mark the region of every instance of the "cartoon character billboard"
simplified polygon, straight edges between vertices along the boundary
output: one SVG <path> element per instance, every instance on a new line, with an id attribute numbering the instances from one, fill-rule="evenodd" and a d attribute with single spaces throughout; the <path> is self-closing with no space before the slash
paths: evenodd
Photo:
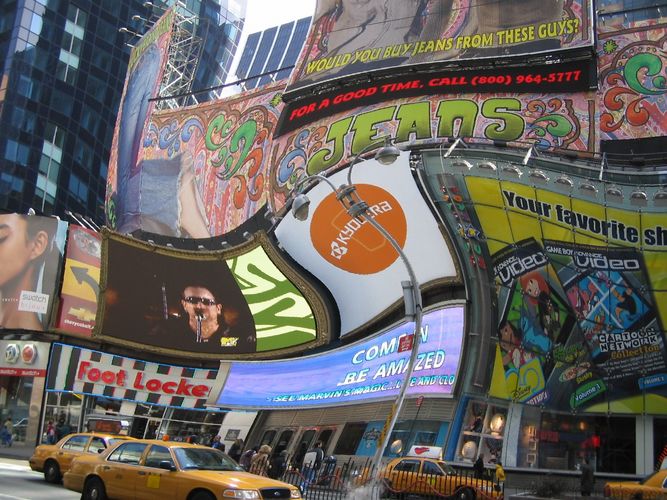
<path id="1" fill-rule="evenodd" d="M 509 56 L 576 48 L 593 45 L 591 6 L 589 0 L 555 1 L 544 2 L 539 0 L 491 2 L 479 0 L 398 0 L 359 2 L 344 0 L 318 0 L 309 34 L 287 89 L 288 93 L 307 86 L 342 77 L 402 66 Z"/>
<path id="2" fill-rule="evenodd" d="M 499 396 L 503 391 L 514 400 L 555 409 L 600 411 L 621 400 L 625 409 L 641 412 L 643 408 L 664 405 L 667 394 L 667 350 L 663 324 L 667 308 L 667 275 L 664 249 L 667 244 L 667 218 L 659 207 L 646 207 L 640 212 L 614 201 L 606 204 L 514 180 L 467 175 L 457 179 L 462 198 L 470 201 L 475 224 L 480 228 L 490 255 L 497 299 L 499 341 L 495 363 L 503 369 L 494 372 L 491 392 Z"/>
<path id="3" fill-rule="evenodd" d="M 150 100 L 158 95 L 167 59 L 174 19 L 173 9 L 168 9 L 163 15 L 132 49 L 111 148 L 107 181 L 106 205 L 108 226 L 125 233 L 138 229 L 137 221 L 133 220 L 137 213 L 137 204 L 139 200 L 139 180 L 138 174 L 142 157 L 142 145 L 147 123 L 156 103 Z"/>

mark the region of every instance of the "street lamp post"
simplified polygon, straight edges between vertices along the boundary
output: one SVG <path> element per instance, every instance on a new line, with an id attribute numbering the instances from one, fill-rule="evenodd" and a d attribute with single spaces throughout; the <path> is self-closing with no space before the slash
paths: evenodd
<path id="1" fill-rule="evenodd" d="M 377 485 L 381 482 L 381 464 L 383 453 L 387 445 L 403 405 L 406 393 L 416 360 L 419 348 L 422 318 L 422 300 L 420 287 L 413 268 L 406 254 L 395 239 L 374 217 L 365 201 L 360 198 L 351 179 L 352 169 L 361 159 L 361 155 L 371 149 L 377 143 L 372 143 L 357 154 L 351 161 L 347 176 L 347 183 L 342 185 L 337 188 L 327 177 L 317 174 L 305 177 L 299 180 L 295 186 L 298 193 L 292 204 L 292 212 L 295 218 L 302 221 L 307 219 L 310 200 L 300 191 L 306 184 L 324 182 L 335 192 L 338 200 L 345 208 L 347 212 L 351 217 L 365 220 L 375 228 L 396 251 L 405 265 L 410 280 L 400 282 L 403 289 L 406 316 L 406 320 L 410 322 L 414 321 L 415 327 L 411 353 L 405 371 L 405 375 L 400 387 L 399 392 L 388 416 L 378 442 L 378 446 L 371 465 L 371 472 Z M 376 160 L 385 165 L 393 163 L 400 154 L 399 150 L 391 144 L 391 138 L 385 138 L 385 144 L 378 151 L 375 156 Z"/>

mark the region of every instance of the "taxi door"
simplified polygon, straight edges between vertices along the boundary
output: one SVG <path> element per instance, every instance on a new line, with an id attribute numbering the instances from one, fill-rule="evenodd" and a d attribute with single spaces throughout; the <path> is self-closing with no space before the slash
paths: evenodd
<path id="1" fill-rule="evenodd" d="M 389 472 L 388 477 L 393 490 L 405 493 L 415 493 L 415 485 L 418 484 L 419 477 L 418 476 L 420 468 L 420 461 L 417 459 L 406 458 L 399 461 Z"/>
<path id="2" fill-rule="evenodd" d="M 70 469 L 72 461 L 77 457 L 85 454 L 85 450 L 91 437 L 90 435 L 72 435 L 61 447 L 56 453 L 56 459 L 59 465 L 61 472 L 65 472 Z"/>
<path id="3" fill-rule="evenodd" d="M 164 500 L 167 498 L 178 498 L 180 492 L 178 476 L 179 472 L 175 470 L 172 471 L 160 468 L 160 462 L 169 461 L 173 464 L 175 463 L 168 448 L 160 445 L 152 445 L 146 454 L 141 466 L 137 469 L 137 476 L 135 484 L 135 498 L 138 500 Z"/>
<path id="4" fill-rule="evenodd" d="M 136 483 L 139 476 L 138 473 L 141 468 L 140 464 L 142 456 L 147 448 L 147 444 L 128 441 L 120 445 L 112 451 L 103 464 L 97 468 L 98 474 L 103 481 L 108 498 L 135 498 Z"/>

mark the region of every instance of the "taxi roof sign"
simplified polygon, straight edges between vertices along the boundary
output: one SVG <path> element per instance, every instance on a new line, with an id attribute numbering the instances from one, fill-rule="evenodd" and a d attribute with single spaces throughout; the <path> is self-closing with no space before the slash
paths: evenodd
<path id="1" fill-rule="evenodd" d="M 417 457 L 421 457 L 437 459 L 441 460 L 443 455 L 443 447 L 416 445 L 411 447 L 407 455 L 408 456 Z"/>

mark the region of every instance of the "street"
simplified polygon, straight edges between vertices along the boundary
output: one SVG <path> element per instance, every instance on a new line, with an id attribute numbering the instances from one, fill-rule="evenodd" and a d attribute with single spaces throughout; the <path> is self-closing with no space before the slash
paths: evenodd
<path id="1" fill-rule="evenodd" d="M 54 485 L 46 482 L 42 473 L 35 472 L 31 471 L 27 462 L 23 460 L 16 460 L 4 458 L 0 458 L 0 484 L 3 486 L 0 490 L 0 500 L 51 500 L 80 499 L 80 494 L 67 490 L 61 485 Z"/>

